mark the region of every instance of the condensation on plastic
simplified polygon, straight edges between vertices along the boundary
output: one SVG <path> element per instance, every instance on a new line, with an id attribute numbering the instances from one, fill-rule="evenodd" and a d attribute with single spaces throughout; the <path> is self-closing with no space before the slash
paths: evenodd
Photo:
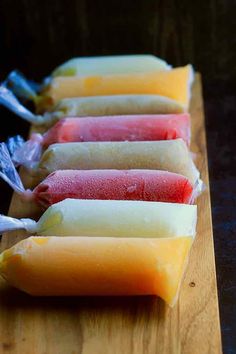
<path id="1" fill-rule="evenodd" d="M 4 233 L 4 232 L 20 230 L 25 230 L 29 233 L 36 233 L 37 229 L 37 224 L 34 220 L 26 218 L 18 219 L 13 218 L 8 216 L 0 215 L 0 234 Z"/>
<path id="2" fill-rule="evenodd" d="M 29 141 L 25 142 L 19 149 L 15 150 L 13 154 L 12 159 L 15 165 L 22 165 L 29 169 L 34 169 L 38 164 L 40 160 L 42 153 L 42 139 L 43 139 L 41 134 L 32 134 L 32 135 Z"/>

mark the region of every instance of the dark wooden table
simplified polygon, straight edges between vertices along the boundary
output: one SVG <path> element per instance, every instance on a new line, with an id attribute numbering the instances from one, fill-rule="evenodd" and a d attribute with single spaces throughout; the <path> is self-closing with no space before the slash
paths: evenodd
<path id="1" fill-rule="evenodd" d="M 14 68 L 18 68 L 32 79 L 39 80 L 46 75 L 58 64 L 73 56 L 124 53 L 153 53 L 162 57 L 175 66 L 191 63 L 203 76 L 211 189 L 214 233 L 219 297 L 224 353 L 229 354 L 236 354 L 236 240 L 235 236 L 236 218 L 236 176 L 235 172 L 236 160 L 235 142 L 236 128 L 236 23 L 235 19 L 236 2 L 217 0 L 209 2 L 204 0 L 177 2 L 173 0 L 126 1 L 58 0 L 42 1 L 18 0 L 0 0 L 0 80 L 4 79 L 8 72 Z M 5 140 L 9 135 L 20 134 L 27 135 L 28 125 L 0 106 L 1 123 L 0 140 Z M 11 191 L 4 183 L 0 182 L 0 212 L 6 213 L 10 201 Z"/>

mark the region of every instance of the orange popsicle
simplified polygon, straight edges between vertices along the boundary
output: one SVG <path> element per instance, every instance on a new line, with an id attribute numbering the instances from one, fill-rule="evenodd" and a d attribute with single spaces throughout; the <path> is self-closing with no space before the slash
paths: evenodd
<path id="1" fill-rule="evenodd" d="M 0 273 L 10 284 L 32 295 L 48 296 L 103 295 L 158 295 L 169 304 L 173 305 L 178 295 L 178 291 L 184 271 L 192 241 L 191 237 L 152 239 L 142 238 L 72 237 L 31 237 L 20 242 L 0 255 Z"/>
<path id="2" fill-rule="evenodd" d="M 166 71 L 157 71 L 150 73 L 140 73 L 112 75 L 99 75 L 80 77 L 76 76 L 66 77 L 54 77 L 43 93 L 45 101 L 49 101 L 55 104 L 60 100 L 66 98 L 91 96 L 112 95 L 135 94 L 153 94 L 165 96 L 174 100 L 186 107 L 188 107 L 190 96 L 190 89 L 193 77 L 193 70 L 191 64 L 184 67 L 181 67 Z"/>

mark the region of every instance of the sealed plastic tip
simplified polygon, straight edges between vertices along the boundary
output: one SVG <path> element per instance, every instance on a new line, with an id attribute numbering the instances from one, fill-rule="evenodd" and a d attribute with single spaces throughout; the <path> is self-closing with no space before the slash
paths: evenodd
<path id="1" fill-rule="evenodd" d="M 8 137 L 8 138 L 5 143 L 9 152 L 10 156 L 12 157 L 15 151 L 19 149 L 25 142 L 24 138 L 20 135 L 15 135 L 17 136 Z"/>
<path id="2" fill-rule="evenodd" d="M 29 169 L 34 169 L 38 164 L 40 160 L 42 153 L 42 144 L 43 138 L 41 134 L 32 134 L 31 138 L 18 149 L 16 149 L 12 156 L 12 159 L 16 165 L 22 165 Z"/>
<path id="3" fill-rule="evenodd" d="M 19 219 L 13 218 L 8 216 L 0 215 L 0 234 L 4 233 L 5 232 L 20 230 L 25 230 L 29 233 L 30 233 L 34 234 L 37 230 L 37 224 L 34 220 L 26 218 Z"/>
<path id="4" fill-rule="evenodd" d="M 0 143 L 0 177 L 4 180 L 15 190 L 19 193 L 23 193 L 25 190 L 22 183 L 19 175 L 16 170 L 12 161 L 8 150 L 5 144 L 4 143 Z"/>
<path id="5" fill-rule="evenodd" d="M 4 86 L 9 88 L 20 98 L 35 101 L 37 96 L 36 88 L 37 89 L 41 88 L 40 87 L 40 86 L 36 84 L 31 82 L 24 77 L 24 75 L 17 70 L 14 70 L 9 74 L 7 78 L 4 82 Z"/>
<path id="6" fill-rule="evenodd" d="M 28 200 L 32 200 L 34 197 L 33 192 L 29 190 L 25 190 L 20 177 L 13 163 L 6 145 L 2 142 L 0 145 L 0 176 L 4 181 L 10 185 L 15 192 L 21 195 L 24 199 Z"/>
<path id="7" fill-rule="evenodd" d="M 0 86 L 0 104 L 1 104 L 20 117 L 30 123 L 39 125 L 44 124 L 45 120 L 44 116 L 34 114 L 21 104 L 13 93 L 14 92 L 10 91 L 4 84 Z"/>
<path id="8" fill-rule="evenodd" d="M 206 186 L 204 182 L 199 178 L 198 178 L 195 183 L 193 189 L 191 197 L 189 201 L 190 204 L 193 204 L 198 197 L 206 190 Z"/>

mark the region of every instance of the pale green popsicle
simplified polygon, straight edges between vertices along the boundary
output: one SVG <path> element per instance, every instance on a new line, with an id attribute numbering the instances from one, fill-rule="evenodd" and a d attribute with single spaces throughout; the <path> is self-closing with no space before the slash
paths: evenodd
<path id="1" fill-rule="evenodd" d="M 47 209 L 38 222 L 35 229 L 38 235 L 53 236 L 53 235 L 62 236 L 95 236 L 136 237 L 161 237 L 194 236 L 196 232 L 197 208 L 195 205 L 154 202 L 132 201 L 94 200 L 85 200 L 68 199 L 53 205 Z"/>
<path id="2" fill-rule="evenodd" d="M 118 74 L 134 73 L 143 72 L 148 72 L 164 70 L 169 70 L 171 67 L 163 60 L 153 55 L 115 55 L 113 56 L 82 57 L 80 57 L 71 59 L 56 68 L 52 73 L 52 77 L 61 76 L 78 76 L 95 75 Z"/>

